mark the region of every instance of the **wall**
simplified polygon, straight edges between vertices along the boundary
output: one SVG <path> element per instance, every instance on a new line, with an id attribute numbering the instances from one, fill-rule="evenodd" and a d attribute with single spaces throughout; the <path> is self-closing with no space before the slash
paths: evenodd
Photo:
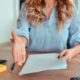
<path id="1" fill-rule="evenodd" d="M 11 36 L 11 31 L 15 30 L 16 28 L 16 20 L 18 16 L 18 5 L 17 7 L 18 3 L 18 0 L 0 0 L 0 43 L 8 42 L 10 40 Z"/>

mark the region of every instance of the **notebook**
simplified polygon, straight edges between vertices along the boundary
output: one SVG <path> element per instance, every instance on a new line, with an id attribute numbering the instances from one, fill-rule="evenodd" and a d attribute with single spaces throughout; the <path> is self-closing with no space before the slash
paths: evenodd
<path id="1" fill-rule="evenodd" d="M 0 72 L 6 71 L 7 69 L 6 65 L 0 64 Z"/>
<path id="2" fill-rule="evenodd" d="M 26 61 L 24 65 L 19 73 L 19 75 L 21 75 L 33 73 L 44 71 L 49 70 L 63 69 L 66 69 L 67 67 L 66 57 L 65 59 L 64 57 L 59 59 L 57 58 L 59 54 L 55 53 L 49 53 L 47 54 L 30 54 L 27 61 Z"/>

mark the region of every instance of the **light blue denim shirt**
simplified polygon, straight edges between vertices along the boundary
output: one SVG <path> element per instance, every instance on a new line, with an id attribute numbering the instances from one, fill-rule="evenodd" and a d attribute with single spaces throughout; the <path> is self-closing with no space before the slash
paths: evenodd
<path id="1" fill-rule="evenodd" d="M 56 19 L 56 9 L 57 11 L 56 5 L 54 9 L 53 7 L 52 13 L 51 11 L 50 17 L 43 22 L 38 25 L 37 24 L 37 28 L 36 30 L 33 26 L 29 25 L 28 20 L 27 22 L 25 15 L 24 17 L 24 12 L 23 7 L 21 10 L 19 20 L 19 24 L 20 22 L 19 28 L 15 31 L 18 36 L 23 36 L 27 38 L 29 42 L 28 47 L 27 45 L 27 50 L 30 51 L 36 51 L 45 52 L 43 51 L 48 52 L 59 52 L 66 49 L 67 47 L 67 41 L 69 37 L 69 39 L 70 47 L 74 47 L 76 44 L 80 44 L 80 17 L 77 13 L 77 11 L 75 7 L 74 8 L 74 17 L 71 19 L 66 20 L 66 21 L 63 26 L 62 30 L 59 32 L 58 28 L 57 30 Z"/>

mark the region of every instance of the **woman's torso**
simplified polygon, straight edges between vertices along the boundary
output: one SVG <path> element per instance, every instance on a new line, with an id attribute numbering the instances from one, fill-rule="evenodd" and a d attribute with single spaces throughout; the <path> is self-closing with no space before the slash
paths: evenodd
<path id="1" fill-rule="evenodd" d="M 69 29 L 68 31 L 70 24 L 71 20 L 67 20 L 63 26 L 63 27 L 60 32 L 58 29 L 56 23 L 56 6 L 52 11 L 49 18 L 47 19 L 43 22 L 38 25 L 36 29 L 35 28 L 30 26 L 29 37 L 29 42 L 28 51 L 36 51 L 45 52 L 43 51 L 48 52 L 59 52 L 67 48 L 67 42 L 69 33 Z"/>

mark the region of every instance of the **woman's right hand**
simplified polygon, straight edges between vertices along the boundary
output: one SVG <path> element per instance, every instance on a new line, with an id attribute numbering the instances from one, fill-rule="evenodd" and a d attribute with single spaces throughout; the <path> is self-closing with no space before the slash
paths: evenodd
<path id="1" fill-rule="evenodd" d="M 24 37 L 21 37 L 17 36 L 15 32 L 12 32 L 12 54 L 15 62 L 20 66 L 22 66 L 23 62 L 24 63 L 26 58 L 26 54 L 25 43 L 24 42 L 26 41 L 23 41 Z"/>

